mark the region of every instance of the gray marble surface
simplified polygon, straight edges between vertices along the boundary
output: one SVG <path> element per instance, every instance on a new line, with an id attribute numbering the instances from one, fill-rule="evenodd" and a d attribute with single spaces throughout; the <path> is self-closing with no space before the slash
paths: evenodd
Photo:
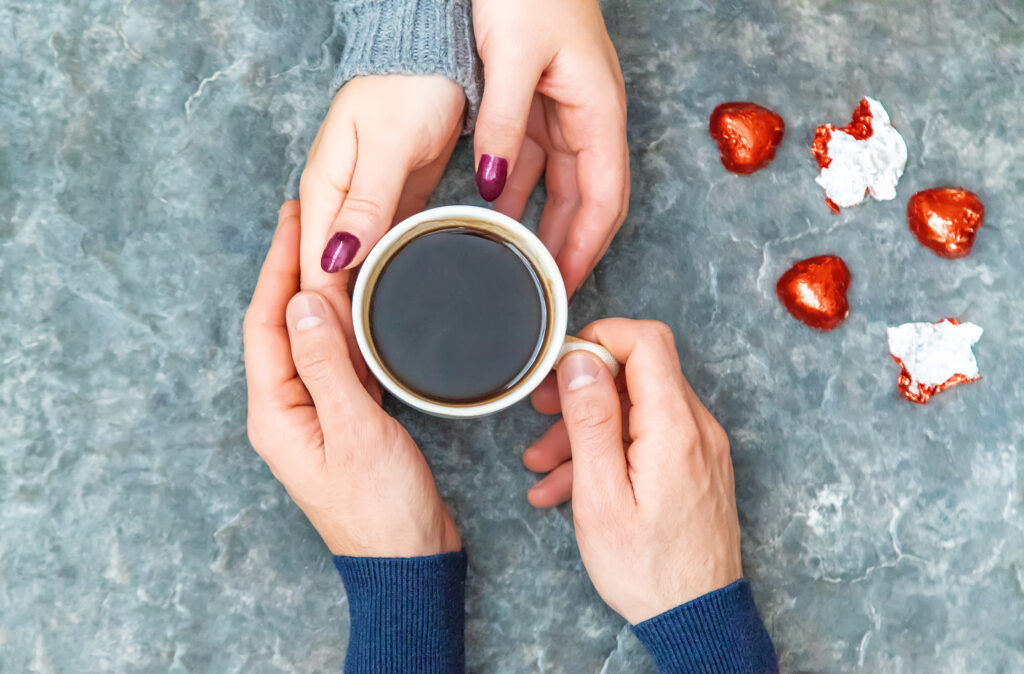
<path id="1" fill-rule="evenodd" d="M 633 177 L 632 211 L 617 241 L 573 304 L 575 327 L 608 314 L 659 318 L 674 327 L 685 372 L 732 439 L 745 566 L 785 670 L 823 672 L 1007 672 L 1024 670 L 1024 445 L 1023 147 L 1020 132 L 1024 87 L 1024 2 L 914 2 L 614 0 L 604 6 L 628 85 Z M 345 597 L 324 546 L 246 442 L 240 323 L 282 199 L 294 193 L 306 150 L 326 108 L 334 56 L 342 43 L 328 2 L 312 0 L 2 0 L 0 21 L 0 672 L 323 672 L 339 670 L 348 636 Z M 389 404 L 425 450 L 471 553 L 467 662 L 473 672 L 646 672 L 653 666 L 621 620 L 599 602 L 578 561 L 568 510 L 535 511 L 523 499 L 534 477 L 520 465 L 520 452 L 549 422 L 524 405 L 490 419 L 461 423 L 428 418 Z M 911 157 L 896 200 L 828 213 L 807 151 L 815 124 L 844 121 L 865 93 L 882 100 L 907 139 Z M 984 379 L 917 407 L 896 396 L 884 326 L 948 316 L 974 321 L 987 329 L 976 350 Z M 828 252 L 842 254 L 854 273 L 851 318 L 835 333 L 814 333 L 788 317 L 773 295 L 774 280 L 795 259 Z M 915 190 L 957 182 L 980 193 L 988 211 L 972 257 L 942 261 L 916 243 L 904 224 L 905 201 Z M 714 104 L 752 99 L 780 111 L 789 129 L 774 164 L 750 178 L 725 173 L 705 127 Z M 435 203 L 476 202 L 468 143 L 459 146 Z M 537 222 L 539 198 L 524 220 Z"/>

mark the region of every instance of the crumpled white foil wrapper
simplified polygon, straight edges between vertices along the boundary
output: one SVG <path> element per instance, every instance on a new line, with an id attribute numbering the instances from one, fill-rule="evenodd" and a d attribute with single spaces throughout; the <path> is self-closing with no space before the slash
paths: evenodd
<path id="1" fill-rule="evenodd" d="M 912 394 L 919 395 L 922 387 L 940 387 L 958 374 L 970 380 L 979 378 L 979 368 L 971 347 L 982 337 L 983 329 L 974 323 L 957 324 L 947 319 L 937 323 L 915 322 L 887 328 L 889 349 L 892 356 L 900 361 L 912 380 L 907 388 Z"/>
<path id="2" fill-rule="evenodd" d="M 879 101 L 867 97 L 872 118 L 872 135 L 864 140 L 859 140 L 839 129 L 832 130 L 827 146 L 827 154 L 831 161 L 828 167 L 822 168 L 815 181 L 824 189 L 826 197 L 841 208 L 854 206 L 863 202 L 869 195 L 877 200 L 891 200 L 895 198 L 897 184 L 904 171 L 907 160 L 907 146 L 901 134 L 892 126 L 887 112 Z"/>

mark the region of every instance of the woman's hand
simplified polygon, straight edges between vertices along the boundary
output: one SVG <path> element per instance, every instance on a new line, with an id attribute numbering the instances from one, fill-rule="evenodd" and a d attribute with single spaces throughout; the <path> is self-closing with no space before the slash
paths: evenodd
<path id="1" fill-rule="evenodd" d="M 345 84 L 339 91 L 311 147 L 300 184 L 302 231 L 301 256 L 301 282 L 303 290 L 322 290 L 347 283 L 347 275 L 330 276 L 358 265 L 392 223 L 422 210 L 443 172 L 462 129 L 465 94 L 459 85 L 440 75 L 394 75 L 358 77 Z"/>
<path id="2" fill-rule="evenodd" d="M 473 18 L 478 50 L 484 65 L 485 83 L 475 134 L 477 181 L 482 197 L 495 203 L 496 209 L 518 219 L 535 184 L 543 172 L 548 195 L 538 234 L 557 259 L 568 291 L 573 293 L 601 258 L 624 219 L 628 208 L 629 176 L 624 85 L 615 50 L 608 36 L 597 0 L 473 0 Z"/>
<path id="3" fill-rule="evenodd" d="M 342 317 L 351 320 L 345 293 L 334 293 L 331 302 L 317 292 L 299 292 L 299 204 L 291 201 L 282 208 L 277 229 L 245 319 L 245 359 L 249 400 L 248 430 L 251 443 L 315 527 L 334 556 L 413 557 L 460 550 L 460 539 L 450 513 L 439 498 L 429 467 L 406 430 L 382 410 L 366 388 L 367 374 L 358 375 L 350 359 Z"/>
<path id="4" fill-rule="evenodd" d="M 528 495 L 533 505 L 550 506 L 572 497 L 575 527 L 582 560 L 599 594 L 612 608 L 634 625 L 741 578 L 740 536 L 728 439 L 720 426 L 700 402 L 682 375 L 671 331 L 662 323 L 612 319 L 594 322 L 580 333 L 581 338 L 604 345 L 625 367 L 617 383 L 600 360 L 584 351 L 570 352 L 558 366 L 556 389 L 553 379 L 535 393 L 534 403 L 541 412 L 562 412 L 563 418 L 523 455 L 527 468 L 548 474 Z"/>

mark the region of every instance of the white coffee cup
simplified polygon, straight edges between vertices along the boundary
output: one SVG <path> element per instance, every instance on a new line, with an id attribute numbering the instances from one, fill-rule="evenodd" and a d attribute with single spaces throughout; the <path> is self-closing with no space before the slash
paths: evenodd
<path id="1" fill-rule="evenodd" d="M 359 349 L 369 368 L 383 386 L 396 397 L 411 407 L 436 416 L 452 418 L 470 418 L 491 414 L 511 406 L 530 394 L 570 350 L 586 350 L 598 356 L 609 367 L 614 377 L 620 365 L 604 347 L 566 335 L 568 304 L 565 286 L 555 260 L 540 240 L 528 229 L 510 217 L 486 208 L 456 205 L 431 209 L 412 216 L 393 227 L 371 250 L 361 266 L 353 292 L 353 326 Z M 407 388 L 388 372 L 377 353 L 370 330 L 369 311 L 373 289 L 382 270 L 393 255 L 411 240 L 432 231 L 451 227 L 469 227 L 499 238 L 513 245 L 532 265 L 543 287 L 548 308 L 547 330 L 541 352 L 525 376 L 507 390 L 496 396 L 480 402 L 454 403 L 429 399 Z"/>

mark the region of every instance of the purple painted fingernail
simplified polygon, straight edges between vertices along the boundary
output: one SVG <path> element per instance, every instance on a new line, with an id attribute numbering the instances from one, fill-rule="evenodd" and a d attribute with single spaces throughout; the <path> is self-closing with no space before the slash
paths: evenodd
<path id="1" fill-rule="evenodd" d="M 343 269 L 351 263 L 359 249 L 361 243 L 357 237 L 347 232 L 336 232 L 328 242 L 323 252 L 321 260 L 321 268 L 328 273 L 335 273 Z"/>
<path id="2" fill-rule="evenodd" d="M 480 195 L 488 202 L 494 201 L 502 192 L 506 181 L 508 166 L 508 161 L 502 157 L 498 157 L 484 153 L 481 157 L 476 175 L 476 182 Z"/>

